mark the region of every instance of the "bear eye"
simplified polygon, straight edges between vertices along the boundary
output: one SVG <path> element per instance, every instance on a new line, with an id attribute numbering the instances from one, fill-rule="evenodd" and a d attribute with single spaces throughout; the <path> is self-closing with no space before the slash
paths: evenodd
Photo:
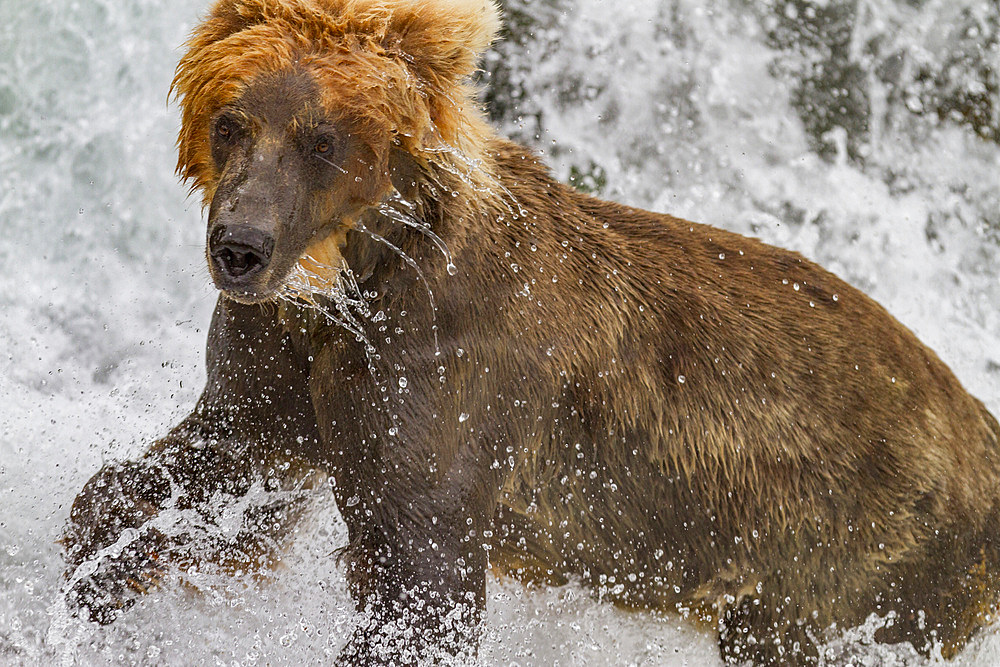
<path id="1" fill-rule="evenodd" d="M 313 149 L 316 154 L 322 155 L 326 155 L 331 152 L 333 147 L 331 139 L 328 137 L 324 136 L 317 139 Z"/>
<path id="2" fill-rule="evenodd" d="M 308 155 L 325 165 L 321 167 L 317 165 L 319 169 L 324 170 L 332 168 L 342 173 L 346 173 L 340 163 L 344 156 L 345 142 L 338 133 L 323 132 L 318 132 L 310 139 L 306 139 L 302 144 Z"/>
<path id="3" fill-rule="evenodd" d="M 222 116 L 216 123 L 215 130 L 215 134 L 221 139 L 228 141 L 235 137 L 239 129 L 235 120 L 228 116 Z"/>

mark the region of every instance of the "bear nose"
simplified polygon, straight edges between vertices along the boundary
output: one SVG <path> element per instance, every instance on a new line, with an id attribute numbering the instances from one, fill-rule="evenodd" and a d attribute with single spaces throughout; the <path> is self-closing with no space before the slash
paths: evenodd
<path id="1" fill-rule="evenodd" d="M 268 265 L 274 246 L 274 240 L 272 236 L 250 225 L 240 225 L 230 226 L 220 225 L 211 234 L 209 244 L 209 252 L 217 268 L 222 274 L 231 279 L 245 280 L 258 273 Z"/>

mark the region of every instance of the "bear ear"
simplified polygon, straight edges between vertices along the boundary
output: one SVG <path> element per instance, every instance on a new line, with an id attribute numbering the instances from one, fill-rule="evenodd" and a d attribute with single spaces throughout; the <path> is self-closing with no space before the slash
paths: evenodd
<path id="1" fill-rule="evenodd" d="M 422 79 L 442 92 L 459 83 L 474 72 L 481 55 L 496 37 L 501 25 L 500 10 L 493 0 L 391 0 L 386 3 L 378 3 L 390 11 L 390 21 L 386 35 L 387 47 L 398 49 Z"/>

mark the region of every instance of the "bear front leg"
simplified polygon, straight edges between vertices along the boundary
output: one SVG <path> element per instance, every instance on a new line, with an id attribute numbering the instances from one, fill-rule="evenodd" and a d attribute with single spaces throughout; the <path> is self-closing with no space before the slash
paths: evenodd
<path id="1" fill-rule="evenodd" d="M 170 484 L 165 476 L 134 461 L 107 465 L 93 476 L 74 501 L 70 515 L 70 522 L 63 538 L 69 578 L 69 600 L 72 606 L 83 610 L 91 620 L 104 624 L 112 622 L 120 612 L 133 604 L 137 596 L 156 585 L 162 574 L 160 554 L 166 546 L 162 534 L 152 529 L 140 530 L 157 512 L 169 495 Z"/>
<path id="2" fill-rule="evenodd" d="M 819 661 L 819 653 L 814 637 L 820 632 L 804 619 L 798 622 L 788 620 L 785 609 L 790 603 L 773 596 L 753 596 L 745 597 L 725 608 L 719 623 L 719 647 L 723 660 L 729 665 L 780 666 L 799 666 L 816 665 Z"/>
<path id="3" fill-rule="evenodd" d="M 350 639 L 340 658 L 343 663 L 356 666 L 429 664 L 456 657 L 472 658 L 478 645 L 485 602 L 485 586 L 487 559 L 484 541 L 492 511 L 474 513 L 458 510 L 466 504 L 410 500 L 401 506 L 384 499 L 376 503 L 358 503 L 344 512 L 350 534 L 350 542 L 342 555 L 352 593 L 365 619 Z"/>
<path id="4" fill-rule="evenodd" d="M 70 603 L 86 612 L 91 620 L 104 624 L 112 622 L 142 594 L 157 586 L 163 574 L 166 562 L 178 562 L 178 550 L 182 549 L 184 540 L 170 534 L 162 512 L 170 508 L 178 513 L 198 507 L 217 491 L 240 496 L 249 486 L 250 472 L 246 462 L 224 448 L 199 442 L 197 419 L 189 418 L 159 442 L 140 460 L 109 463 L 92 477 L 74 500 L 63 541 L 68 569 Z"/>
<path id="5" fill-rule="evenodd" d="M 286 333 L 287 327 L 273 308 L 239 305 L 220 298 L 209 333 L 206 387 L 193 413 L 136 461 L 110 463 L 93 476 L 74 501 L 64 539 L 70 603 L 96 622 L 110 623 L 143 593 L 160 582 L 166 563 L 182 567 L 205 559 L 240 570 L 266 563 L 276 524 L 286 532 L 303 504 L 294 498 L 269 502 L 243 514 L 243 528 L 234 539 L 211 541 L 192 550 L 192 532 L 207 533 L 226 499 L 243 497 L 258 481 L 265 491 L 306 487 L 316 480 L 309 469 L 321 465 L 318 449 L 319 436 L 308 390 L 308 354 L 297 349 Z M 196 530 L 185 529 L 184 521 L 194 521 Z"/>

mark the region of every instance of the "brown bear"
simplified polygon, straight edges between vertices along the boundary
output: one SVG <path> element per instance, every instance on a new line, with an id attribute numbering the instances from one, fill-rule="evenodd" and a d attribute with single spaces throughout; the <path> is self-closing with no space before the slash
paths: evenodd
<path id="1" fill-rule="evenodd" d="M 74 502 L 66 538 L 72 596 L 92 618 L 107 622 L 158 579 L 166 560 L 193 558 L 154 521 L 166 507 L 208 511 L 218 493 L 245 494 L 255 475 L 279 485 L 309 469 L 330 475 L 350 537 L 342 556 L 356 604 L 370 612 L 342 652 L 344 664 L 411 664 L 475 652 L 488 569 L 532 583 L 580 580 L 619 605 L 660 610 L 690 609 L 717 625 L 724 660 L 757 664 L 815 664 L 826 639 L 875 615 L 885 623 L 876 638 L 951 655 L 990 619 L 998 600 L 997 504 L 1000 493 L 1000 426 L 930 350 L 872 300 L 801 256 L 714 228 L 593 198 L 557 182 L 533 153 L 498 136 L 486 125 L 467 79 L 499 26 L 498 9 L 488 0 L 219 0 L 191 38 L 173 84 L 183 110 L 178 169 L 208 205 L 206 260 L 220 296 L 208 338 L 207 385 L 193 413 L 137 461 L 111 464 L 96 474 Z M 216 558 L 269 558 L 265 542 L 251 525 L 239 550 Z M 294 506 L 262 509 L 259 534 L 291 524 Z"/>

